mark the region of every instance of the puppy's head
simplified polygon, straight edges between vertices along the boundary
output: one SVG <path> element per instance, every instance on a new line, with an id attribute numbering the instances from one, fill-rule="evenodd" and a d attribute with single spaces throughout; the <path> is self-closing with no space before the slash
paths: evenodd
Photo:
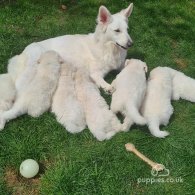
<path id="1" fill-rule="evenodd" d="M 144 62 L 140 60 L 134 59 L 128 59 L 125 61 L 125 65 L 123 66 L 127 67 L 128 66 L 132 68 L 144 70 L 145 73 L 147 73 L 148 69 L 147 64 Z"/>
<path id="2" fill-rule="evenodd" d="M 49 64 L 53 64 L 60 63 L 60 64 L 64 63 L 64 61 L 60 55 L 56 52 L 52 50 L 48 51 L 44 52 L 46 53 L 41 54 L 41 55 L 38 61 L 38 64 L 42 64 L 44 65 Z"/>

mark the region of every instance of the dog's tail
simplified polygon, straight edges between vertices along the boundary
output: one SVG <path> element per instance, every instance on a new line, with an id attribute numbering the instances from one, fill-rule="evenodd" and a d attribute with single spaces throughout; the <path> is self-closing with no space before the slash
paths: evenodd
<path id="1" fill-rule="evenodd" d="M 8 63 L 8 72 L 10 75 L 13 81 L 15 82 L 18 77 L 22 72 L 25 68 L 27 61 L 27 56 L 23 53 L 19 55 L 17 55 L 15 56 L 10 59 Z"/>
<path id="2" fill-rule="evenodd" d="M 161 131 L 159 127 L 160 125 L 158 120 L 156 119 L 152 119 L 148 120 L 148 127 L 152 135 L 159 138 L 164 138 L 169 135 L 169 132 L 165 131 Z"/>
<path id="3" fill-rule="evenodd" d="M 127 113 L 128 117 L 132 119 L 134 122 L 135 123 L 141 125 L 145 125 L 146 123 L 146 121 L 144 117 L 142 116 L 141 115 L 138 110 L 135 106 L 136 105 L 128 104 L 127 107 Z"/>

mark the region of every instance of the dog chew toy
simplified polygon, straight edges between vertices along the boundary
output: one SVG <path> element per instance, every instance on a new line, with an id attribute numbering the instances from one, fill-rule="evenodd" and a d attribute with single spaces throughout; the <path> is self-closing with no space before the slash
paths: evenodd
<path id="1" fill-rule="evenodd" d="M 20 173 L 23 177 L 27 178 L 31 178 L 35 176 L 36 176 L 39 171 L 39 165 L 35 160 L 31 159 L 26 159 L 28 160 L 23 161 L 20 166 Z"/>
<path id="2" fill-rule="evenodd" d="M 127 143 L 126 145 L 125 143 L 126 150 L 132 152 L 136 155 L 141 159 L 151 166 L 153 170 L 157 171 L 161 171 L 164 170 L 165 166 L 161 164 L 154 162 L 149 159 L 136 149 L 134 145 L 131 143 Z"/>

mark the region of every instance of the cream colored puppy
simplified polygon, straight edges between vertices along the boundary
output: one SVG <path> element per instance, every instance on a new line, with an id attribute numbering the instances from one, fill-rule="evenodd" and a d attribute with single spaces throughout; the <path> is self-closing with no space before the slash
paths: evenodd
<path id="1" fill-rule="evenodd" d="M 113 136 L 119 131 L 120 131 L 122 127 L 121 124 L 117 118 L 111 110 L 109 110 L 109 107 L 104 99 L 100 94 L 100 92 L 97 86 L 89 77 L 84 70 L 78 69 L 77 73 L 76 74 L 76 88 L 78 99 L 81 101 L 84 108 L 86 119 L 87 124 L 89 129 L 94 136 L 100 141 L 102 141 L 106 139 L 110 139 Z"/>
<path id="2" fill-rule="evenodd" d="M 172 77 L 170 72 L 166 69 L 161 67 L 157 67 L 151 71 L 150 76 L 148 81 L 146 94 L 142 107 L 141 112 L 146 120 L 151 134 L 157 137 L 162 138 L 163 138 L 170 134 L 166 131 L 161 131 L 159 128 L 160 125 L 167 125 L 171 116 L 173 112 L 173 108 L 171 104 L 172 92 Z"/>
<path id="3" fill-rule="evenodd" d="M 24 83 L 25 87 L 20 87 L 20 89 L 18 92 L 16 100 L 12 108 L 9 110 L 0 114 L 0 129 L 3 129 L 6 122 L 19 116 L 26 113 L 34 117 L 37 117 L 50 108 L 52 96 L 57 86 L 58 80 L 60 73 L 60 58 L 58 54 L 56 52 L 52 51 L 48 51 L 41 55 L 39 62 L 37 66 L 37 70 L 34 77 L 31 81 L 27 81 L 28 85 L 27 86 L 24 79 Z M 29 77 L 31 77 L 30 74 Z"/>
<path id="4" fill-rule="evenodd" d="M 0 77 L 0 112 L 8 110 L 11 108 L 15 99 L 16 93 L 15 86 L 13 81 L 10 75 L 8 74 L 1 74 Z"/>
<path id="5" fill-rule="evenodd" d="M 166 67 L 164 68 L 171 72 L 173 80 L 173 94 L 172 99 L 175 100 L 184 99 L 193 102 L 195 102 L 195 79 L 192 78 L 187 76 L 183 73 L 176 70 L 172 69 L 168 67 Z"/>
<path id="6" fill-rule="evenodd" d="M 80 102 L 79 100 L 78 102 L 75 86 L 75 80 L 76 68 L 74 68 L 74 66 L 70 64 L 64 63 L 61 68 L 61 73 L 57 89 L 54 96 L 52 104 L 52 112 L 55 113 L 58 122 L 63 125 L 66 129 L 68 131 L 72 133 L 77 133 L 82 131 L 86 126 L 85 116 L 83 107 Z"/>
<path id="7" fill-rule="evenodd" d="M 9 62 L 8 69 L 9 73 L 0 75 L 0 112 L 2 112 L 10 109 L 11 108 L 16 97 L 16 92 L 17 90 L 15 86 L 16 86 L 16 82 L 18 78 L 19 77 L 20 77 L 24 70 L 27 62 L 27 58 L 25 54 L 19 54 L 21 55 L 17 55 L 10 59 Z M 17 66 L 16 64 L 17 62 Z"/>
<path id="8" fill-rule="evenodd" d="M 116 78 L 113 82 L 112 85 L 115 90 L 112 96 L 111 109 L 114 113 L 118 113 L 118 112 L 122 113 L 125 117 L 123 125 L 123 130 L 125 131 L 129 130 L 129 129 L 133 123 L 134 123 L 142 125 L 146 124 L 146 120 L 141 116 L 139 112 L 143 99 L 145 95 L 146 85 L 146 78 L 145 74 L 147 71 L 147 64 L 139 60 L 133 59 L 130 60 L 126 60 L 125 64 L 125 68 L 118 74 Z"/>

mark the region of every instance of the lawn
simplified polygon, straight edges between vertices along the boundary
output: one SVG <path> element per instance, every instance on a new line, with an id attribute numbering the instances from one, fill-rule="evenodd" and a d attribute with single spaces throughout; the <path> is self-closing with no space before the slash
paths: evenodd
<path id="1" fill-rule="evenodd" d="M 175 194 L 180 195 L 195 194 L 194 188 L 195 184 L 195 104 L 183 100 L 173 102 L 174 112 L 169 125 L 165 129 L 170 132 L 170 136 L 164 139 L 159 139 L 151 136 L 146 127 L 134 126 L 128 133 L 119 133 L 111 140 L 101 142 L 97 141 L 87 129 L 81 133 L 74 135 L 67 132 L 55 119 L 54 115 L 48 112 L 36 119 L 25 115 L 7 124 L 5 129 L 0 134 L 0 195 L 16 194 L 33 195 L 39 194 L 48 195 L 96 195 L 157 194 Z M 8 59 L 21 52 L 30 43 L 65 34 L 88 33 L 94 31 L 96 18 L 99 6 L 103 4 L 108 7 L 110 11 L 114 13 L 128 6 L 130 1 L 106 0 L 91 0 L 85 1 L 69 0 L 48 0 L 42 1 L 18 0 L 0 1 L 0 72 L 5 73 Z M 129 32 L 134 42 L 134 46 L 128 50 L 128 58 L 138 58 L 147 62 L 150 70 L 157 66 L 169 66 L 181 71 L 195 79 L 195 4 L 193 0 L 162 0 L 156 1 L 134 0 L 134 10 L 129 20 Z M 150 167 L 131 153 L 126 152 L 124 144 L 128 142 L 133 142 L 139 150 L 155 161 L 162 163 L 170 170 L 170 176 L 152 176 Z M 41 165 L 40 175 L 33 179 L 27 180 L 19 176 L 18 171 L 21 162 L 28 158 L 36 159 Z M 105 78 L 110 82 L 114 77 L 114 73 Z M 103 94 L 106 99 L 110 104 L 110 95 Z M 144 179 L 155 180 L 154 183 L 146 183 Z M 66 5 L 67 9 L 61 9 L 62 4 Z M 165 180 L 160 182 L 156 182 L 159 178 Z"/>

